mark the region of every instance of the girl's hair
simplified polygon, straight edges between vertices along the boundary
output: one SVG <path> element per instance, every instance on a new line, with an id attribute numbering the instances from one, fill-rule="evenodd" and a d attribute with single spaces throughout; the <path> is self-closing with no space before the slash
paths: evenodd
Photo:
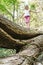
<path id="1" fill-rule="evenodd" d="M 27 11 L 29 9 L 28 5 L 26 5 L 25 8 Z"/>

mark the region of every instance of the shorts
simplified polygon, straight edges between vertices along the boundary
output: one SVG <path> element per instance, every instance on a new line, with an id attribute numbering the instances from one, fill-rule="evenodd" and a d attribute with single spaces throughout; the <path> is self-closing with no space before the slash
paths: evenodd
<path id="1" fill-rule="evenodd" d="M 30 22 L 30 16 L 25 16 L 25 20 L 26 24 Z"/>

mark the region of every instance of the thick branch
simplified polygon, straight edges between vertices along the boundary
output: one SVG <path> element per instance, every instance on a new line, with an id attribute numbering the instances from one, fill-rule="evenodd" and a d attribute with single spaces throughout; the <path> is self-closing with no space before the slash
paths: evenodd
<path id="1" fill-rule="evenodd" d="M 26 49 L 23 50 L 23 51 L 19 52 L 19 53 L 11 57 L 5 58 L 4 59 L 0 59 L 1 62 L 3 62 L 1 63 L 3 65 L 3 64 L 6 64 L 9 65 L 9 64 L 11 65 L 12 64 L 12 65 L 31 65 L 32 63 L 34 63 L 34 58 L 33 57 L 35 57 L 35 58 L 38 57 L 38 55 L 39 55 L 40 51 L 41 50 L 40 47 L 42 47 L 43 48 L 43 35 L 39 36 L 38 37 L 34 38 L 34 43 L 31 42 L 31 44 L 26 48 L 26 46 L 25 47 Z M 35 41 L 35 40 L 37 40 Z M 39 42 L 39 41 L 41 41 Z M 36 41 L 37 41 L 37 42 Z M 36 44 L 37 43 L 37 44 Z M 6 60 L 6 61 L 5 61 Z"/>
<path id="2" fill-rule="evenodd" d="M 27 39 L 31 37 L 37 36 L 38 35 L 43 34 L 41 31 L 36 30 L 32 30 L 32 31 L 24 28 L 15 23 L 10 21 L 11 20 L 8 20 L 2 16 L 0 16 L 0 27 L 10 35 L 14 38 L 19 39 Z"/>
<path id="3" fill-rule="evenodd" d="M 21 40 L 15 39 L 12 37 L 6 32 L 2 29 L 0 27 L 0 46 L 5 47 L 13 48 L 17 46 L 20 47 L 25 45 L 26 44 L 33 44 L 31 43 L 35 44 L 39 45 L 40 44 L 42 47 L 43 45 L 43 44 L 40 43 L 43 42 L 43 35 L 38 36 L 34 38 L 26 40 Z M 37 43 L 38 43 L 38 44 L 37 44 Z"/>
<path id="4" fill-rule="evenodd" d="M 13 38 L 8 34 L 7 35 L 7 31 L 6 33 L 3 29 L 0 28 L 0 47 L 4 47 L 11 48 L 15 48 L 16 46 L 20 47 L 24 45 L 24 43 L 20 42 L 21 41 Z"/>

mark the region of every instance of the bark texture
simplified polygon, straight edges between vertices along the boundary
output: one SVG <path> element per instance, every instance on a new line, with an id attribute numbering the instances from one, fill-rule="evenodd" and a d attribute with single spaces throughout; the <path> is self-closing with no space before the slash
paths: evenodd
<path id="1" fill-rule="evenodd" d="M 13 48 L 15 48 L 16 49 L 18 53 L 11 57 L 3 58 L 0 59 L 0 64 L 3 65 L 33 65 L 31 64 L 35 65 L 35 61 L 37 60 L 37 58 L 41 53 L 42 51 L 43 53 L 43 31 L 37 29 L 35 30 L 30 30 L 32 29 L 29 30 L 22 27 L 13 22 L 12 22 L 9 20 L 8 20 L 2 16 L 0 16 L 0 47 Z M 36 63 L 37 63 L 38 62 L 36 62 Z"/>

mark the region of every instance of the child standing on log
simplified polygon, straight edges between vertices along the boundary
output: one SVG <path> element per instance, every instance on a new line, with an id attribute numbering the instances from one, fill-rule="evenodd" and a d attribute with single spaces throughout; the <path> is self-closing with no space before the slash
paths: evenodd
<path id="1" fill-rule="evenodd" d="M 28 5 L 26 5 L 25 8 L 24 12 L 22 16 L 23 18 L 24 16 L 24 20 L 26 24 L 28 29 L 29 29 L 30 25 L 30 13 Z"/>
<path id="2" fill-rule="evenodd" d="M 38 13 L 39 12 L 31 11 L 29 8 L 27 4 L 25 7 L 25 8 L 24 12 L 22 16 L 23 18 L 24 16 L 24 20 L 27 26 L 27 29 L 30 29 L 30 12 Z"/>

